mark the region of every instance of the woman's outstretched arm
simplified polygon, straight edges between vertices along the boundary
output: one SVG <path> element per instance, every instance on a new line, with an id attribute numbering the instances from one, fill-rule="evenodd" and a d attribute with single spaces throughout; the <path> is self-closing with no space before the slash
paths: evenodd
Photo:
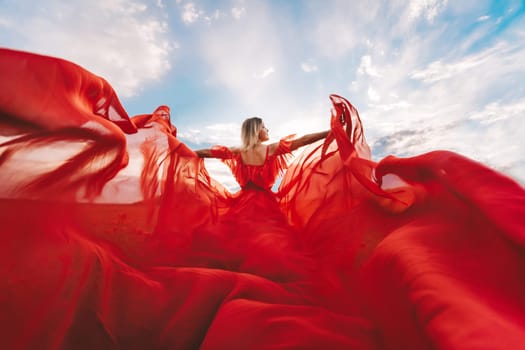
<path id="1" fill-rule="evenodd" d="M 290 151 L 293 151 L 303 146 L 305 146 L 322 139 L 326 138 L 330 130 L 326 130 L 321 132 L 313 133 L 305 135 L 291 141 L 290 147 Z M 269 145 L 270 149 L 270 154 L 273 154 L 278 148 L 280 143 L 276 142 Z"/>
<path id="2" fill-rule="evenodd" d="M 211 150 L 209 149 L 201 149 L 199 150 L 195 150 L 195 154 L 196 153 L 198 157 L 203 158 L 211 158 L 212 156 Z"/>
<path id="3" fill-rule="evenodd" d="M 291 141 L 290 151 L 293 151 L 303 146 L 305 146 L 322 139 L 326 138 L 330 130 L 319 132 L 305 135 Z M 225 158 L 225 156 L 212 154 L 211 149 L 199 149 L 194 152 L 201 158 Z M 272 154 L 278 148 L 279 143 L 275 143 L 270 145 L 270 153 Z M 233 154 L 240 151 L 236 148 L 229 148 L 228 150 Z"/>
<path id="4" fill-rule="evenodd" d="M 198 157 L 203 158 L 216 158 L 223 159 L 232 158 L 233 156 L 234 155 L 239 153 L 239 149 L 234 147 L 231 148 L 222 146 L 214 146 L 212 152 L 212 149 L 201 149 L 193 151 L 197 154 Z"/>
<path id="5" fill-rule="evenodd" d="M 329 132 L 328 130 L 326 131 L 318 132 L 305 135 L 296 139 L 291 141 L 291 147 L 290 147 L 292 151 L 303 146 L 305 146 L 322 139 L 325 139 Z"/>

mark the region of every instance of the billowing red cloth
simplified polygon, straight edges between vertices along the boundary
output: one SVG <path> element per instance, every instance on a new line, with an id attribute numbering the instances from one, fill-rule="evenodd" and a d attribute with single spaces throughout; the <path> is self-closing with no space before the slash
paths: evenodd
<path id="1" fill-rule="evenodd" d="M 2 225 L 0 251 L 0 347 L 8 349 L 519 349 L 525 347 L 525 190 L 510 178 L 452 152 L 437 151 L 410 158 L 388 157 L 377 163 L 372 161 L 357 110 L 346 99 L 332 94 L 331 132 L 325 140 L 307 147 L 291 164 L 287 164 L 288 142 L 285 138 L 275 154 L 269 154 L 263 166 L 245 166 L 238 155 L 221 146 L 212 149 L 232 170 L 242 189 L 231 194 L 208 174 L 201 159 L 176 137 L 176 128 L 170 123 L 168 106 L 160 106 L 154 113 L 129 118 L 109 83 L 68 61 L 0 48 L 0 221 Z M 284 172 L 278 192 L 269 190 L 278 176 Z"/>

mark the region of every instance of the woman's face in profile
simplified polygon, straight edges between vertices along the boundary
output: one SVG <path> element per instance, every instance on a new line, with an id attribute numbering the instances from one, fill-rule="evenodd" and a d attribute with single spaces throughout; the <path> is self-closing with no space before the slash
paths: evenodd
<path id="1" fill-rule="evenodd" d="M 262 126 L 262 127 L 259 133 L 259 139 L 263 142 L 269 140 L 269 131 L 263 123 Z"/>

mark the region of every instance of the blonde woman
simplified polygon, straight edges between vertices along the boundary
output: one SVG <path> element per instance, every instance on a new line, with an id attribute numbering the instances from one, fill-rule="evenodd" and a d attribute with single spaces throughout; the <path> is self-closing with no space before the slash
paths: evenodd
<path id="1" fill-rule="evenodd" d="M 308 134 L 295 139 L 289 137 L 281 139 L 279 142 L 268 144 L 263 143 L 269 140 L 269 131 L 260 117 L 253 117 L 244 120 L 241 130 L 241 136 L 242 146 L 238 148 L 230 148 L 222 146 L 215 146 L 210 149 L 203 149 L 195 151 L 199 157 L 218 158 L 223 160 L 230 168 L 234 176 L 242 189 L 255 189 L 270 190 L 280 172 L 286 168 L 286 157 L 293 151 L 301 147 L 322 139 L 326 137 L 329 131 Z"/>

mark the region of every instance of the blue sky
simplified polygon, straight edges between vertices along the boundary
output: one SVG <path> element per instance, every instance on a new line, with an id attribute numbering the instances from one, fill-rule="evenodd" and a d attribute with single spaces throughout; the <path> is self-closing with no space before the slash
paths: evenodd
<path id="1" fill-rule="evenodd" d="M 494 167 L 525 184 L 525 6 L 522 1 L 455 1 L 433 0 L 387 1 L 339 1 L 333 0 L 301 1 L 282 1 L 85 0 L 0 0 L 0 46 L 57 56 L 73 61 L 105 78 L 114 86 L 130 115 L 152 112 L 157 105 L 166 104 L 172 108 L 172 119 L 179 129 L 180 138 L 195 148 L 217 143 L 232 145 L 238 144 L 240 124 L 246 116 L 262 115 L 274 139 L 293 133 L 301 134 L 327 128 L 330 111 L 328 95 L 334 92 L 346 97 L 359 109 L 375 161 L 387 155 L 412 156 L 440 148 L 455 151 Z M 209 166 L 222 181 L 227 182 L 226 171 L 213 162 Z"/>

